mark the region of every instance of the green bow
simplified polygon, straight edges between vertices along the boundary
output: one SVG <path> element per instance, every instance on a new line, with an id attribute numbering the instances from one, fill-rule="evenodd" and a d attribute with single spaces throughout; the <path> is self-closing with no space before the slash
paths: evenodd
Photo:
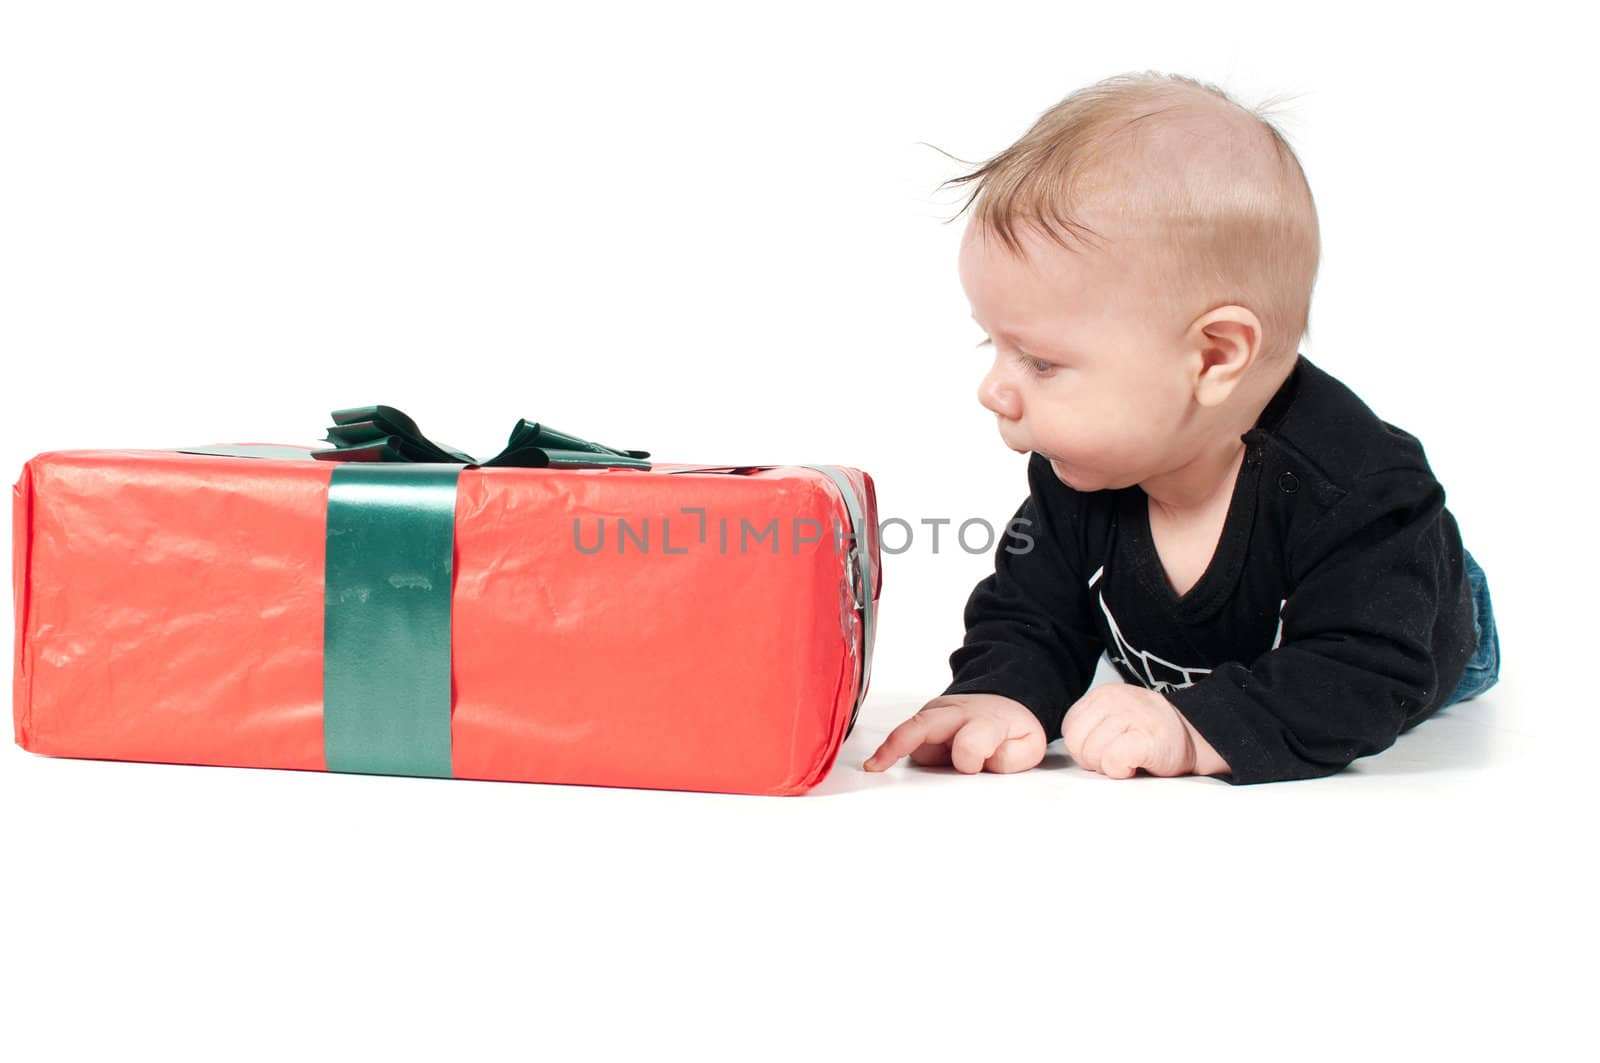
<path id="1" fill-rule="evenodd" d="M 519 419 L 501 453 L 481 462 L 464 452 L 428 439 L 409 416 L 392 406 L 374 405 L 332 411 L 335 424 L 326 431 L 326 440 L 335 444 L 333 448 L 313 451 L 310 456 L 319 460 L 430 463 L 450 463 L 491 467 L 579 467 L 616 466 L 649 469 L 648 451 L 614 449 L 558 431 L 546 425 Z"/>

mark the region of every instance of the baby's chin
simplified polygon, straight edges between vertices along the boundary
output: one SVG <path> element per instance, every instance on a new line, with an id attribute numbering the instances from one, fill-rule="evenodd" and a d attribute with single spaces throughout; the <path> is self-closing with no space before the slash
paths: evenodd
<path id="1" fill-rule="evenodd" d="M 1040 456 L 1045 458 L 1049 463 L 1057 479 L 1068 486 L 1081 490 L 1085 489 L 1081 486 L 1085 479 L 1084 473 L 1047 454 L 1040 452 Z"/>
<path id="2" fill-rule="evenodd" d="M 1047 454 L 1041 452 L 1041 456 L 1048 461 L 1057 480 L 1079 492 L 1089 492 L 1103 490 L 1109 486 L 1104 476 L 1091 469 L 1066 463 Z"/>

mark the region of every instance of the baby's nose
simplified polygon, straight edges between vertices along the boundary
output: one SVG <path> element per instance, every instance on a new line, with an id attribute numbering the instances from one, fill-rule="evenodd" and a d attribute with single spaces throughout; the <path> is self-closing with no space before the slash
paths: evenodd
<path id="1" fill-rule="evenodd" d="M 1006 383 L 998 374 L 992 372 L 983 377 L 978 390 L 978 397 L 981 404 L 987 409 L 1000 417 L 1012 420 L 1018 419 L 1021 413 L 1020 400 L 1015 389 Z"/>

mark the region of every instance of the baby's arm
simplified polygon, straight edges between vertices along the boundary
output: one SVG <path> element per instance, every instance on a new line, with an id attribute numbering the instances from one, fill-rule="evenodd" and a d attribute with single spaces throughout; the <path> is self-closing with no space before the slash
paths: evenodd
<path id="1" fill-rule="evenodd" d="M 1432 643 L 1447 552 L 1454 527 L 1441 518 L 1444 492 L 1428 470 L 1395 468 L 1365 475 L 1289 552 L 1291 591 L 1282 610 L 1282 643 L 1250 664 L 1225 662 L 1193 685 L 1164 695 L 1230 766 L 1229 782 L 1239 784 L 1319 777 L 1337 772 L 1354 760 L 1386 750 L 1411 718 L 1437 697 L 1441 681 Z"/>
<path id="2" fill-rule="evenodd" d="M 1048 741 L 1058 736 L 1065 710 L 1088 688 L 1104 646 L 1094 625 L 1085 582 L 1079 576 L 1080 563 L 1070 508 L 1079 496 L 1057 480 L 1047 461 L 1034 454 L 1028 464 L 1030 492 L 1010 524 L 1019 534 L 1002 536 L 995 555 L 995 571 L 976 585 L 964 608 L 964 642 L 950 657 L 953 679 L 944 692 L 898 728 L 864 766 L 879 771 L 908 753 L 916 763 L 952 763 L 960 770 L 1019 771 L 1039 764 Z"/>

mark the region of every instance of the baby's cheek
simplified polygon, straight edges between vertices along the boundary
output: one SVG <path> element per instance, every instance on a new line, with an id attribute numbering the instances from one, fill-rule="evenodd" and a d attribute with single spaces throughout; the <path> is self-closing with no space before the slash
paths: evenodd
<path id="1" fill-rule="evenodd" d="M 1158 445 L 1169 426 L 1163 423 L 1156 405 L 1134 399 L 1119 403 L 1108 402 L 1078 422 L 1078 432 L 1084 436 L 1083 443 L 1085 450 L 1106 465 L 1115 467 L 1138 463 L 1137 459 Z"/>
<path id="2" fill-rule="evenodd" d="M 1100 411 L 1074 410 L 1064 411 L 1053 421 L 1049 439 L 1041 446 L 1071 465 L 1104 467 L 1122 450 L 1121 433 L 1114 419 L 1104 417 Z"/>

